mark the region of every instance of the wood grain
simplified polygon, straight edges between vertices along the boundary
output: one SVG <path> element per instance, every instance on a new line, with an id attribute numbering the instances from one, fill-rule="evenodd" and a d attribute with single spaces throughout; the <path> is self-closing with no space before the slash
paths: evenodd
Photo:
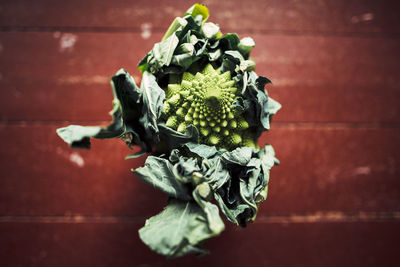
<path id="1" fill-rule="evenodd" d="M 396 11 L 400 8 L 398 1 L 372 1 L 354 0 L 348 1 L 340 0 L 308 1 L 257 0 L 249 2 L 234 0 L 222 1 L 207 0 L 203 1 L 209 8 L 211 14 L 210 21 L 220 24 L 223 30 L 233 32 L 248 30 L 274 32 L 324 34 L 350 34 L 365 33 L 379 35 L 386 34 L 399 34 L 399 17 Z M 74 0 L 54 3 L 54 1 L 46 0 L 34 1 L 16 0 L 14 1 L 3 1 L 0 6 L 0 24 L 5 30 L 48 29 L 56 27 L 73 27 L 91 31 L 140 31 L 144 24 L 150 25 L 154 29 L 158 31 L 164 31 L 176 16 L 182 16 L 191 4 L 186 1 L 180 0 L 155 1 L 133 0 L 127 1 L 119 0 L 111 2 L 106 0 L 96 1 L 80 1 Z"/>
<path id="2" fill-rule="evenodd" d="M 11 126 L 1 127 L 2 144 L 4 148 L 1 152 L 1 176 L 7 178 L 1 180 L 2 188 L 0 195 L 1 215 L 13 214 L 18 215 L 35 215 L 46 214 L 50 215 L 87 214 L 95 215 L 112 214 L 126 214 L 140 216 L 151 214 L 155 210 L 161 210 L 165 203 L 167 197 L 135 177 L 130 170 L 143 166 L 145 157 L 125 162 L 124 157 L 133 152 L 120 140 L 107 140 L 101 143 L 94 142 L 92 151 L 84 150 L 72 150 L 54 133 L 57 127 L 40 125 L 32 126 Z"/>
<path id="3" fill-rule="evenodd" d="M 50 266 L 102 266 L 233 266 L 246 266 L 250 264 L 265 266 L 355 266 L 392 266 L 398 257 L 397 241 L 400 237 L 399 222 L 361 223 L 324 223 L 274 224 L 256 223 L 244 229 L 228 225 L 227 229 L 220 236 L 209 241 L 206 247 L 211 250 L 211 255 L 199 258 L 192 256 L 179 259 L 168 260 L 151 252 L 139 239 L 137 232 L 144 222 L 132 223 L 100 223 L 57 224 L 49 223 L 0 223 L 0 239 L 2 263 L 6 266 Z"/>
<path id="4" fill-rule="evenodd" d="M 269 143 L 276 149 L 277 156 L 281 161 L 280 165 L 272 169 L 269 191 L 269 199 L 262 206 L 260 213 L 264 215 L 279 213 L 304 213 L 321 210 L 354 211 L 373 211 L 388 210 L 395 211 L 400 209 L 398 200 L 400 195 L 400 191 L 393 187 L 400 188 L 398 164 L 400 159 L 400 129 L 382 128 L 367 128 L 327 127 L 305 126 L 307 127 L 274 128 L 260 139 L 260 144 Z"/>
<path id="5" fill-rule="evenodd" d="M 0 153 L 0 176 L 6 178 L 0 180 L 0 215 L 61 215 L 66 214 L 110 216 L 147 216 L 162 209 L 167 197 L 138 179 L 129 170 L 142 166 L 145 158 L 127 161 L 122 159 L 131 152 L 120 140 L 94 140 L 91 151 L 70 149 L 55 133 L 56 128 L 64 124 L 55 125 L 28 124 L 0 126 L 0 137 L 2 149 Z M 400 129 L 336 128 L 295 128 L 274 128 L 259 141 L 263 144 L 272 143 L 277 152 L 277 156 L 281 161 L 281 165 L 272 169 L 268 200 L 261 207 L 259 216 L 266 216 L 336 211 L 349 212 L 367 211 L 372 212 L 380 211 L 385 212 L 399 211 L 400 186 L 399 181 L 399 159 Z"/>
<path id="6" fill-rule="evenodd" d="M 14 0 L 0 3 L 0 266 L 142 266 L 317 266 L 397 266 L 400 234 L 400 106 L 398 102 L 400 95 L 400 29 L 399 2 L 392 0 L 379 1 L 365 0 L 305 0 L 203 1 L 210 9 L 211 21 L 219 24 L 223 32 L 238 32 L 241 37 L 252 36 L 257 44 L 252 54 L 258 74 L 266 76 L 274 82 L 266 87 L 270 96 L 282 103 L 283 108 L 274 119 L 271 131 L 261 137 L 260 144 L 272 143 L 282 164 L 272 169 L 268 199 L 261 206 L 255 223 L 243 229 L 227 223 L 225 233 L 207 243 L 212 255 L 200 258 L 191 256 L 176 260 L 167 260 L 149 250 L 139 239 L 137 232 L 147 218 L 163 209 L 167 197 L 133 175 L 129 169 L 142 166 L 145 158 L 127 161 L 122 159 L 131 152 L 120 140 L 93 141 L 92 150 L 72 150 L 55 135 L 56 128 L 72 123 L 95 124 L 109 122 L 112 96 L 109 82 L 112 75 L 123 66 L 140 83 L 141 75 L 135 66 L 160 38 L 175 16 L 181 16 L 191 3 L 181 0 L 150 1 L 138 0 L 36 1 Z"/>
<path id="7" fill-rule="evenodd" d="M 284 107 L 276 117 L 276 121 L 287 122 L 374 122 L 396 123 L 400 122 L 400 107 L 397 100 L 400 96 L 400 84 L 398 79 L 400 63 L 395 56 L 400 50 L 400 43 L 394 39 L 333 37 L 278 36 L 254 35 L 257 45 L 252 56 L 257 64 L 256 69 L 258 74 L 269 77 L 273 82 L 273 86 L 267 86 L 270 96 L 281 102 Z M 2 45 L 0 73 L 0 86 L 5 89 L 0 91 L 0 112 L 2 120 L 102 120 L 109 120 L 108 112 L 111 108 L 112 97 L 109 80 L 114 73 L 122 67 L 129 71 L 139 83 L 141 76 L 136 67 L 137 62 L 151 49 L 153 43 L 159 39 L 160 35 L 153 35 L 145 41 L 139 34 L 103 33 L 56 33 L 0 33 L 0 38 Z"/>

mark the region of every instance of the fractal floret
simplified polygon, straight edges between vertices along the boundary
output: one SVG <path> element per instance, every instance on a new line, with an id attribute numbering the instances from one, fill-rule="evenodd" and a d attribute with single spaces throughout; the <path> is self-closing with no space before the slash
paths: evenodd
<path id="1" fill-rule="evenodd" d="M 160 42 L 156 43 L 137 65 L 142 74 L 140 88 L 126 70 L 121 69 L 110 79 L 114 97 L 112 111 L 113 121 L 108 127 L 71 125 L 57 130 L 57 134 L 73 148 L 90 148 L 90 138 L 121 138 L 131 149 L 140 148 L 125 159 L 129 159 L 149 154 L 143 167 L 132 170 L 139 178 L 167 194 L 169 198 L 165 210 L 149 219 L 139 231 L 140 239 L 153 250 L 168 257 L 179 257 L 190 253 L 201 254 L 209 253 L 204 247 L 206 239 L 219 235 L 225 228 L 220 212 L 231 222 L 242 227 L 255 220 L 260 203 L 267 198 L 270 169 L 278 163 L 271 145 L 259 146 L 258 139 L 263 132 L 270 129 L 271 117 L 280 109 L 281 105 L 266 94 L 265 87 L 270 81 L 265 77 L 257 75 L 255 71 L 255 62 L 251 60 L 250 53 L 256 43 L 249 37 L 240 39 L 237 34 L 222 34 L 218 25 L 207 21 L 209 14 L 205 5 L 195 4 L 183 16 L 175 19 Z"/>
<path id="2" fill-rule="evenodd" d="M 188 72 L 183 73 L 182 80 L 180 84 L 169 83 L 166 93 L 166 100 L 164 103 L 163 116 L 166 120 L 166 126 L 176 130 L 179 132 L 184 133 L 187 127 L 192 124 L 198 128 L 200 135 L 200 143 L 231 150 L 237 147 L 244 146 L 255 147 L 254 137 L 245 132 L 249 125 L 238 110 L 232 109 L 232 105 L 238 98 L 238 90 L 235 86 L 235 81 L 231 79 L 230 71 L 222 73 L 220 69 L 215 70 L 211 64 L 208 64 L 203 71 L 192 74 Z"/>

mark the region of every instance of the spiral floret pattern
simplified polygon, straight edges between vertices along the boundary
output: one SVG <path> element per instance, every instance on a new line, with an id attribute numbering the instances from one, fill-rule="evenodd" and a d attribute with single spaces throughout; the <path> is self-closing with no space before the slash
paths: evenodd
<path id="1" fill-rule="evenodd" d="M 255 147 L 256 145 L 249 129 L 249 125 L 240 112 L 234 109 L 232 105 L 238 98 L 238 91 L 234 80 L 232 80 L 229 71 L 222 73 L 218 68 L 216 71 L 210 63 L 202 71 L 195 74 L 188 72 L 183 73 L 181 83 L 179 84 L 169 84 L 166 93 L 166 101 L 164 102 L 163 117 L 167 126 L 179 132 L 185 132 L 187 126 L 192 125 L 196 126 L 200 135 L 200 143 L 230 150 L 243 146 Z"/>

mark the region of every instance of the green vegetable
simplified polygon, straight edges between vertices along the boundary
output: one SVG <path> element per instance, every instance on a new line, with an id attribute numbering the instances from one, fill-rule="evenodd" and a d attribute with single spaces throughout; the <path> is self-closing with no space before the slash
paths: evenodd
<path id="1" fill-rule="evenodd" d="M 229 70 L 223 73 L 219 70 L 215 70 L 210 63 L 201 72 L 197 72 L 195 75 L 188 72 L 183 73 L 181 84 L 168 84 L 168 88 L 166 92 L 166 99 L 163 112 L 166 122 L 166 126 L 176 130 L 182 133 L 186 131 L 186 127 L 192 124 L 196 126 L 201 134 L 200 138 L 200 142 L 208 145 L 212 145 L 229 150 L 242 146 L 248 146 L 255 147 L 255 139 L 250 135 L 246 134 L 249 125 L 238 110 L 231 109 L 232 105 L 237 99 L 237 93 L 238 89 L 235 87 L 235 81 L 231 79 Z"/>
<path id="2" fill-rule="evenodd" d="M 203 254 L 208 252 L 203 248 L 206 240 L 221 233 L 225 227 L 219 215 L 219 210 L 232 222 L 243 227 L 256 218 L 259 204 L 267 198 L 270 168 L 279 163 L 271 146 L 259 147 L 256 142 L 262 132 L 269 130 L 271 117 L 282 107 L 267 95 L 264 86 L 271 82 L 266 78 L 255 73 L 255 62 L 251 60 L 250 53 L 256 43 L 249 37 L 240 39 L 237 34 L 221 34 L 218 25 L 206 21 L 209 16 L 207 7 L 196 3 L 180 18 L 175 19 L 163 37 L 140 62 L 138 67 L 143 74 L 140 89 L 131 76 L 123 69 L 110 79 L 114 96 L 112 115 L 114 121 L 108 126 L 83 126 L 73 125 L 56 130 L 60 137 L 73 148 L 90 148 L 90 138 L 120 138 L 131 148 L 138 145 L 141 149 L 139 153 L 128 155 L 127 159 L 136 157 L 148 152 L 153 152 L 146 160 L 145 165 L 132 171 L 141 179 L 167 194 L 169 198 L 166 208 L 159 214 L 151 217 L 139 231 L 140 238 L 153 250 L 168 257 L 178 257 L 190 253 Z"/>
<path id="3" fill-rule="evenodd" d="M 205 240 L 217 235 L 224 230 L 224 225 L 218 214 L 218 208 L 209 202 L 204 202 L 204 207 L 199 206 L 194 202 L 185 202 L 174 199 L 170 199 L 166 208 L 159 214 L 148 219 L 144 227 L 139 230 L 140 237 L 150 248 L 159 253 L 172 257 L 176 257 L 191 253 L 204 254 L 208 252 L 199 245 Z"/>

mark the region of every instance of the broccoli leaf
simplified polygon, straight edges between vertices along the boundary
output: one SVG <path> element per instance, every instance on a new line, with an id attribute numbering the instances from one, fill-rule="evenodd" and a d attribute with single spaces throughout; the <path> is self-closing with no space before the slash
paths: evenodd
<path id="1" fill-rule="evenodd" d="M 218 152 L 218 150 L 214 147 L 216 146 L 210 146 L 202 144 L 190 143 L 186 143 L 185 145 L 190 151 L 190 152 L 194 153 L 199 156 L 203 158 L 210 158 L 217 154 Z"/>
<path id="2" fill-rule="evenodd" d="M 198 185 L 193 192 L 193 197 L 197 203 L 202 209 L 206 216 L 210 230 L 215 233 L 218 233 L 224 230 L 224 225 L 219 215 L 219 211 L 217 206 L 208 201 L 206 201 L 202 195 L 201 190 L 200 188 L 206 186 L 204 187 L 209 188 L 209 185 L 205 183 Z"/>
<path id="3" fill-rule="evenodd" d="M 77 148 L 90 148 L 90 138 L 93 137 L 97 136 L 102 129 L 101 127 L 92 126 L 88 126 L 70 125 L 70 126 L 57 129 L 57 134 L 67 143 L 72 147 Z"/>
<path id="4" fill-rule="evenodd" d="M 236 67 L 236 66 L 240 65 L 240 62 L 244 60 L 243 56 L 237 51 L 229 50 L 227 52 L 226 50 L 222 57 L 223 59 L 222 68 L 222 72 L 230 71 L 232 73 L 235 71 Z"/>
<path id="5" fill-rule="evenodd" d="M 199 14 L 202 18 L 202 22 L 204 22 L 208 19 L 209 15 L 209 13 L 208 8 L 204 5 L 196 3 L 186 11 L 185 16 L 188 15 L 192 16 L 194 18 L 198 16 Z"/>
<path id="6" fill-rule="evenodd" d="M 214 194 L 215 198 L 228 219 L 237 224 L 245 226 L 247 221 L 253 221 L 258 209 L 257 204 L 266 199 L 259 196 L 262 192 L 267 190 L 269 179 L 269 170 L 273 165 L 278 163 L 274 155 L 273 148 L 267 144 L 266 148 L 258 150 L 244 147 L 235 149 L 234 151 L 224 153 L 221 158 L 224 167 L 228 170 L 231 177 L 227 182 L 218 188 Z"/>
<path id="7" fill-rule="evenodd" d="M 209 16 L 208 9 L 203 5 L 195 4 L 180 18 L 175 19 L 160 42 L 156 43 L 138 65 L 139 70 L 143 73 L 141 88 L 137 87 L 132 77 L 122 68 L 111 80 L 114 97 L 112 114 L 113 120 L 109 126 L 86 126 L 72 125 L 56 130 L 60 137 L 72 147 L 79 148 L 90 148 L 90 138 L 121 138 L 131 148 L 135 144 L 142 148 L 140 152 L 126 157 L 131 158 L 153 151 L 153 155 L 147 158 L 144 166 L 133 171 L 141 179 L 167 194 L 170 198 L 165 210 L 146 221 L 145 226 L 139 230 L 140 238 L 153 250 L 168 257 L 176 257 L 191 253 L 203 254 L 208 252 L 202 248 L 205 240 L 219 234 L 225 227 L 219 215 L 218 207 L 232 223 L 244 226 L 255 219 L 258 209 L 258 204 L 266 199 L 268 190 L 269 172 L 272 166 L 279 163 L 270 144 L 260 150 L 244 146 L 256 146 L 256 141 L 263 131 L 269 130 L 271 117 L 280 109 L 281 105 L 267 95 L 264 87 L 270 80 L 254 72 L 255 64 L 250 58 L 250 53 L 256 43 L 249 36 L 240 40 L 237 34 L 233 33 L 222 35 L 217 24 L 206 22 Z M 224 73 L 235 95 L 228 108 L 242 118 L 240 125 L 243 129 L 243 139 L 236 138 L 238 148 L 230 151 L 199 143 L 204 142 L 205 131 L 191 124 L 191 120 L 184 117 L 186 129 L 183 133 L 166 126 L 173 113 L 163 112 L 164 107 L 175 112 L 189 112 L 189 106 L 182 102 L 166 102 L 166 92 L 171 92 L 170 84 L 181 84 L 186 71 L 189 78 L 209 66 Z M 182 124 L 183 116 L 176 119 Z M 231 127 L 239 126 L 234 120 Z M 216 204 L 210 203 L 213 196 Z M 217 124 L 215 129 L 222 130 Z M 199 73 L 206 76 L 210 73 Z M 226 119 L 224 128 L 228 126 Z M 205 123 L 201 121 L 192 124 Z"/>
<path id="8" fill-rule="evenodd" d="M 255 149 L 248 147 L 241 147 L 231 151 L 221 150 L 217 151 L 215 147 L 202 144 L 188 143 L 184 146 L 189 151 L 188 158 L 183 157 L 175 150 L 173 159 L 174 169 L 178 166 L 181 171 L 181 175 L 186 177 L 186 182 L 191 181 L 193 182 L 193 178 L 189 175 L 195 172 L 199 172 L 202 178 L 198 181 L 204 181 L 209 185 L 220 208 L 230 221 L 245 227 L 247 222 L 253 221 L 257 213 L 259 203 L 265 200 L 269 178 L 269 172 L 272 166 L 279 163 L 275 157 L 272 147 L 269 145 L 262 149 Z M 197 161 L 192 160 L 193 157 L 197 158 Z"/>
<path id="9" fill-rule="evenodd" d="M 176 179 L 176 177 L 173 172 L 173 165 L 166 159 L 158 157 L 153 156 L 149 156 L 146 160 L 144 167 L 141 167 L 133 171 L 139 178 L 148 183 L 152 185 L 156 188 L 164 192 L 170 196 L 175 198 L 184 200 L 188 200 L 192 199 L 191 192 L 190 188 L 187 185 Z"/>
<path id="10" fill-rule="evenodd" d="M 114 109 L 110 112 L 113 117 L 113 121 L 110 125 L 105 127 L 99 126 L 85 126 L 71 125 L 57 130 L 58 135 L 73 148 L 90 148 L 90 138 L 106 139 L 107 138 L 121 138 L 126 142 L 129 147 L 136 145 L 140 147 L 141 151 L 135 155 L 130 155 L 129 157 L 137 156 L 150 151 L 152 146 L 158 142 L 158 137 L 159 131 L 157 121 L 161 113 L 165 94 L 163 90 L 159 87 L 153 75 L 146 72 L 144 73 L 141 88 L 137 87 L 134 80 L 125 70 L 121 69 L 111 78 L 111 82 L 114 98 L 113 103 Z"/>
<path id="11" fill-rule="evenodd" d="M 217 37 L 218 33 L 220 32 L 219 30 L 219 26 L 213 23 L 209 22 L 205 23 L 204 23 L 202 28 L 202 32 L 205 38 L 209 39 L 213 39 Z"/>
<path id="12" fill-rule="evenodd" d="M 90 148 L 90 138 L 97 138 L 101 139 L 110 138 L 115 138 L 120 137 L 127 133 L 131 133 L 134 144 L 141 146 L 145 151 L 147 147 L 144 141 L 139 136 L 142 129 L 135 129 L 130 126 L 134 125 L 137 121 L 141 113 L 140 111 L 141 91 L 136 85 L 133 78 L 124 70 L 122 69 L 111 78 L 111 82 L 114 98 L 113 103 L 114 109 L 110 112 L 113 117 L 113 121 L 108 127 L 94 126 L 82 126 L 72 125 L 63 128 L 57 129 L 57 134 L 73 148 Z"/>
<path id="13" fill-rule="evenodd" d="M 199 134 L 197 129 L 194 125 L 189 125 L 186 129 L 185 133 L 181 133 L 172 129 L 168 127 L 163 123 L 159 123 L 158 125 L 160 132 L 160 142 L 157 146 L 157 153 L 168 153 L 172 150 L 180 147 L 186 143 L 191 142 L 198 143 L 198 138 Z"/>
<path id="14" fill-rule="evenodd" d="M 237 34 L 235 33 L 230 33 L 225 35 L 220 39 L 219 44 L 224 50 L 237 50 L 237 46 L 239 45 L 240 41 L 240 40 Z"/>
<path id="15" fill-rule="evenodd" d="M 170 25 L 168 29 L 164 35 L 164 37 L 162 38 L 162 42 L 163 41 L 168 38 L 179 29 L 185 26 L 186 26 L 187 22 L 185 19 L 178 17 L 176 18 L 175 18 L 171 25 Z M 139 65 L 141 65 L 140 63 Z"/>
<path id="16" fill-rule="evenodd" d="M 264 88 L 267 83 L 270 83 L 270 80 L 263 76 L 259 76 L 253 71 L 249 72 L 247 84 L 246 89 L 244 93 L 244 97 L 246 100 L 248 105 L 245 111 L 245 116 L 247 121 L 251 127 L 257 128 L 257 136 L 259 136 L 262 132 L 270 129 L 270 124 L 271 116 L 275 114 L 281 107 L 279 103 L 268 96 Z"/>
<path id="17" fill-rule="evenodd" d="M 205 240 L 218 235 L 224 228 L 222 221 L 219 217 L 218 212 L 211 203 L 207 204 L 206 209 L 210 216 L 207 215 L 196 203 L 190 201 L 186 202 L 175 199 L 170 199 L 165 209 L 159 214 L 152 217 L 146 221 L 145 226 L 139 230 L 139 235 L 142 241 L 146 244 L 153 250 L 170 258 L 182 256 L 190 253 L 203 254 L 209 253 L 202 246 Z M 212 222 L 209 221 L 208 217 L 212 218 Z"/>
<path id="18" fill-rule="evenodd" d="M 240 42 L 237 47 L 238 47 L 238 49 L 242 54 L 245 58 L 248 58 L 251 51 L 254 48 L 255 44 L 254 40 L 250 37 L 246 37 L 242 39 L 241 38 Z"/>
<path id="19" fill-rule="evenodd" d="M 148 65 L 148 70 L 152 73 L 156 73 L 164 66 L 169 66 L 171 62 L 173 54 L 179 42 L 179 40 L 175 33 L 172 33 L 171 36 L 160 42 L 155 44 L 152 50 L 146 55 L 144 59 L 140 62 L 138 67 L 143 71 L 146 71 Z"/>
<path id="20" fill-rule="evenodd" d="M 153 137 L 156 144 L 159 141 L 157 121 L 161 115 L 164 99 L 165 101 L 165 92 L 161 89 L 156 81 L 155 76 L 148 72 L 144 72 L 143 75 L 141 86 L 143 97 L 142 114 L 139 121 L 144 127 L 146 134 Z"/>
<path id="21" fill-rule="evenodd" d="M 184 146 L 193 154 L 189 156 L 198 158 L 197 164 L 194 160 L 191 164 L 197 168 L 193 170 L 201 172 L 203 179 L 210 187 L 214 194 L 216 200 L 222 211 L 227 217 L 231 221 L 244 227 L 248 221 L 253 221 L 258 209 L 257 204 L 266 199 L 266 192 L 269 179 L 269 170 L 273 165 L 278 163 L 274 155 L 272 147 L 268 146 L 263 149 L 254 149 L 247 147 L 238 148 L 230 152 L 224 150 L 216 151 L 215 147 L 207 146 L 202 144 L 188 143 Z"/>

